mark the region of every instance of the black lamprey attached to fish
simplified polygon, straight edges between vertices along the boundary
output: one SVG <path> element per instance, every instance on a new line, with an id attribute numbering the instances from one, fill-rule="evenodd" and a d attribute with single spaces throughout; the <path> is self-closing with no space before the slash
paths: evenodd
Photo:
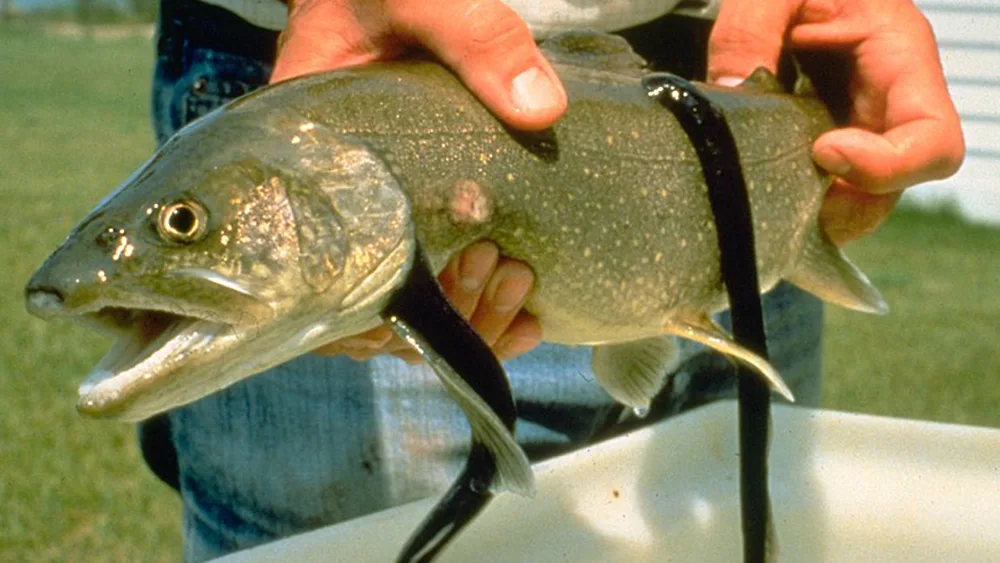
<path id="1" fill-rule="evenodd" d="M 752 211 L 735 141 L 723 113 L 691 83 L 679 77 L 655 72 L 645 77 L 643 83 L 650 95 L 674 113 L 696 149 L 701 163 L 718 236 L 721 275 L 728 294 L 735 341 L 768 360 L 768 350 L 756 263 Z M 767 457 L 770 428 L 770 399 L 768 387 L 752 378 L 743 377 L 738 381 L 740 449 L 741 508 L 744 554 L 743 563 L 762 563 L 775 560 L 777 547 L 771 512 L 767 473 Z"/>

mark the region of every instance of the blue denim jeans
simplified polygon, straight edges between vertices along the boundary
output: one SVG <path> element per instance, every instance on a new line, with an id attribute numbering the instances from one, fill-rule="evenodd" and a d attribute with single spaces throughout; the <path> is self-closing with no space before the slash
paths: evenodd
<path id="1" fill-rule="evenodd" d="M 185 561 L 202 561 L 261 543 L 439 493 L 452 481 L 466 456 L 470 433 L 463 415 L 429 369 L 385 356 L 361 363 L 342 357 L 330 358 L 306 355 L 166 415 L 158 423 L 169 432 L 144 436 L 143 450 L 155 471 L 164 473 L 156 452 L 176 452 L 176 479 L 183 501 Z M 543 345 L 531 353 L 505 363 L 519 407 L 518 440 L 534 461 L 574 449 L 616 433 L 620 410 L 594 380 L 590 366 L 590 349 Z M 182 37 L 170 38 L 175 49 L 159 55 L 153 89 L 153 122 L 161 143 L 183 125 L 230 100 L 265 83 L 271 70 L 269 62 L 192 44 Z M 773 360 L 802 404 L 815 406 L 819 401 L 822 306 L 816 299 L 784 283 L 765 297 L 765 313 Z M 649 420 L 656 420 L 721 397 L 735 396 L 732 363 L 688 341 L 680 345 L 686 360 L 657 401 Z"/>

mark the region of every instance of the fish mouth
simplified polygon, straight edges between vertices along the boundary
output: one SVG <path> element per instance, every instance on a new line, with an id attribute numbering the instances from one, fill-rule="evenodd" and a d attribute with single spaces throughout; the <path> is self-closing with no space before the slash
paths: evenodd
<path id="1" fill-rule="evenodd" d="M 99 417 L 113 417 L 128 409 L 129 404 L 145 393 L 155 393 L 174 370 L 197 359 L 211 349 L 217 335 L 231 326 L 225 323 L 164 310 L 131 308 L 118 306 L 110 306 L 82 316 L 81 321 L 98 327 L 117 335 L 115 342 L 78 388 L 79 400 L 76 408 L 84 414 Z"/>

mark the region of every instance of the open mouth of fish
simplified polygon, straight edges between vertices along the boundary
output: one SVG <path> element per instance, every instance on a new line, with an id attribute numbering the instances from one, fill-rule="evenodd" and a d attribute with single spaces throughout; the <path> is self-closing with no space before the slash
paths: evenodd
<path id="1" fill-rule="evenodd" d="M 145 391 L 153 392 L 174 369 L 211 349 L 215 337 L 229 325 L 215 321 L 168 311 L 110 306 L 96 312 L 84 314 L 80 320 L 112 332 L 117 337 L 113 345 L 79 387 L 79 409 L 85 413 L 98 416 L 113 414 L 133 398 Z"/>

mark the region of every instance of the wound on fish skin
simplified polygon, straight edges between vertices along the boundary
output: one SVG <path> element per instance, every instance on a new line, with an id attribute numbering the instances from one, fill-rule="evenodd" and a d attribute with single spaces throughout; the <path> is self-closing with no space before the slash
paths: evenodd
<path id="1" fill-rule="evenodd" d="M 452 196 L 449 207 L 452 219 L 455 223 L 477 225 L 487 222 L 491 217 L 494 205 L 492 194 L 489 187 L 469 179 L 458 180 L 454 186 Z"/>

